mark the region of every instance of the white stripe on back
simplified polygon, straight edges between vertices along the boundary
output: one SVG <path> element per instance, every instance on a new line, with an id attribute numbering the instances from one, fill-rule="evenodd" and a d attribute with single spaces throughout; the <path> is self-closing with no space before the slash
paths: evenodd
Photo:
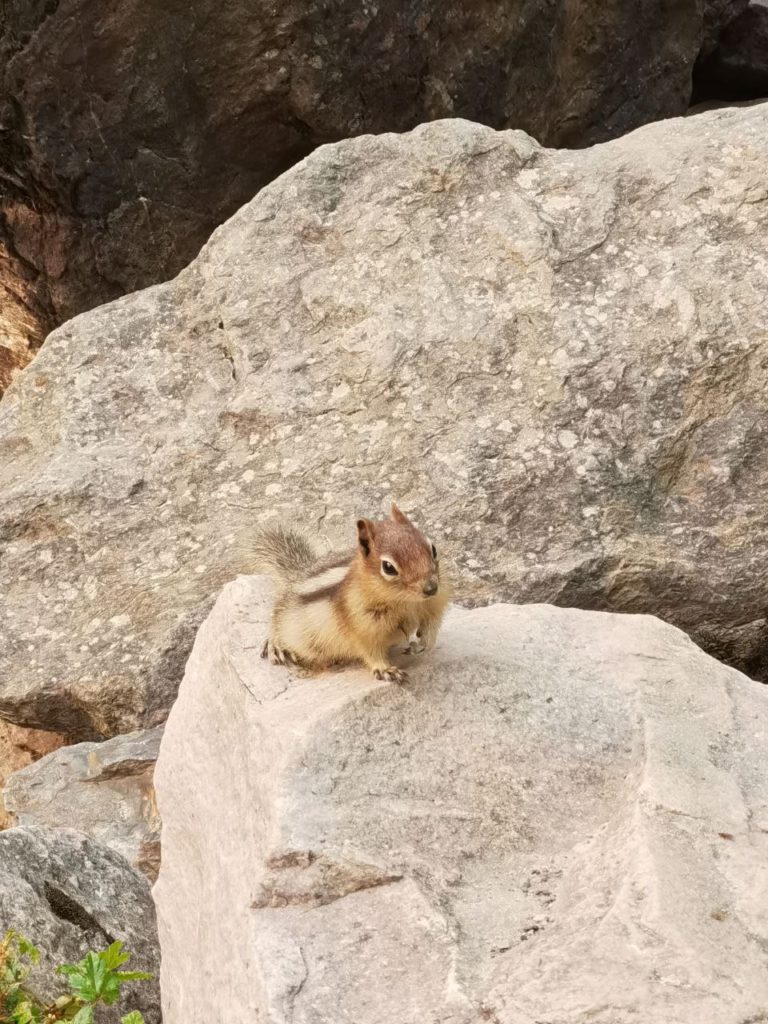
<path id="1" fill-rule="evenodd" d="M 319 590 L 335 585 L 341 582 L 347 574 L 349 567 L 345 565 L 329 569 L 308 578 L 299 585 L 296 589 L 296 593 L 300 595 L 307 595 Z"/>

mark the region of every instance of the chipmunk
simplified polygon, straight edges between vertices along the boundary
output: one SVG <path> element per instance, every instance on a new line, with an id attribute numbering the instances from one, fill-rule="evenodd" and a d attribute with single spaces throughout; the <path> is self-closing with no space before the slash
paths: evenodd
<path id="1" fill-rule="evenodd" d="M 433 647 L 449 598 L 448 586 L 441 580 L 437 549 L 393 503 L 389 518 L 383 521 L 357 520 L 357 552 L 337 557 L 320 557 L 305 536 L 293 530 L 281 527 L 264 530 L 254 543 L 257 564 L 275 578 L 281 587 L 273 612 L 270 635 L 260 654 L 275 664 L 292 664 L 307 669 L 320 669 L 339 664 L 361 662 L 378 678 L 404 683 L 409 679 L 406 672 L 390 663 L 388 651 L 403 635 L 408 641 L 415 632 L 416 637 L 403 652 L 416 655 Z"/>

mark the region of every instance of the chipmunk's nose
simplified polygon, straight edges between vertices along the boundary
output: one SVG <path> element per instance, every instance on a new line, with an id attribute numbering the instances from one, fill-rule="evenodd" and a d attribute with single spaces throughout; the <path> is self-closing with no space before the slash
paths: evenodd
<path id="1" fill-rule="evenodd" d="M 438 589 L 438 583 L 436 579 L 432 578 L 425 583 L 423 587 L 423 591 L 424 595 L 429 597 L 434 595 Z"/>

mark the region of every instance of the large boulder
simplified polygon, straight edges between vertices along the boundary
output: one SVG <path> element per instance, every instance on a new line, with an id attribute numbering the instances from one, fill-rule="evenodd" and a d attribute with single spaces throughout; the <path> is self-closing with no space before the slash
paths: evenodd
<path id="1" fill-rule="evenodd" d="M 499 128 L 524 128 L 548 144 L 585 144 L 613 137 L 652 119 L 683 113 L 689 100 L 692 63 L 747 0 L 689 0 L 673 5 L 657 0 L 629 7 L 624 0 L 503 0 L 468 5 L 461 0 L 391 0 L 381 3 L 244 0 L 124 3 L 119 0 L 13 0 L 0 10 L 0 392 L 14 369 L 58 322 L 89 307 L 178 273 L 214 228 L 266 183 L 320 144 L 365 132 L 402 131 L 426 120 L 449 116 L 471 117 Z"/>
<path id="2" fill-rule="evenodd" d="M 304 678 L 258 658 L 258 640 L 268 628 L 270 601 L 263 579 L 243 577 L 226 588 L 199 634 L 162 742 L 155 780 L 164 824 L 163 864 L 154 890 L 162 954 L 161 983 L 165 1024 L 217 1019 L 221 991 L 227 992 L 227 1024 L 319 1024 L 528 1023 L 681 1024 L 738 1024 L 759 1018 L 768 1001 L 768 764 L 765 755 L 768 690 L 704 654 L 681 632 L 650 617 L 504 605 L 449 612 L 436 651 L 414 662 L 409 686 L 377 682 L 359 669 Z"/>
<path id="3" fill-rule="evenodd" d="M 152 777 L 162 730 L 157 729 L 118 736 L 102 743 L 83 743 L 60 749 L 10 776 L 5 786 L 4 799 L 6 810 L 17 824 L 75 828 L 123 855 L 130 864 L 142 871 L 152 880 L 156 877 L 160 858 L 160 823 L 155 801 Z"/>
<path id="4" fill-rule="evenodd" d="M 79 961 L 89 950 L 102 951 L 118 939 L 132 955 L 127 969 L 149 971 L 156 979 L 127 986 L 118 1004 L 101 1016 L 106 1024 L 113 1024 L 131 1008 L 143 1011 L 147 1024 L 160 1024 L 158 979 L 159 955 L 154 908 L 147 878 L 130 867 L 120 855 L 96 843 L 77 830 L 19 827 L 0 832 L 0 921 L 3 929 L 15 929 L 35 944 L 41 952 L 41 963 L 30 978 L 31 986 L 40 997 L 51 1000 L 67 990 L 63 978 L 55 973 L 57 965 Z"/>
<path id="5" fill-rule="evenodd" d="M 366 137 L 322 148 L 270 186 L 217 232 L 195 262 L 175 280 L 80 316 L 57 331 L 0 402 L 0 618 L 7 634 L 0 648 L 0 716 L 89 740 L 160 723 L 173 701 L 195 633 L 221 583 L 252 567 L 248 541 L 259 522 L 276 518 L 353 539 L 356 516 L 381 513 L 392 496 L 434 536 L 465 603 L 506 599 L 654 613 L 682 627 L 716 654 L 756 676 L 768 676 L 768 349 L 768 187 L 768 104 L 652 125 L 617 141 L 582 151 L 547 151 L 520 132 L 501 133 L 462 121 L 435 122 L 403 136 Z"/>

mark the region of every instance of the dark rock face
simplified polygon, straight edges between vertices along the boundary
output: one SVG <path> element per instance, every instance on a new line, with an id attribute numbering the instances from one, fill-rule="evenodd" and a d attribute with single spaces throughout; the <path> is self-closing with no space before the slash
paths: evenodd
<path id="1" fill-rule="evenodd" d="M 265 184 L 320 144 L 365 132 L 402 131 L 424 121 L 453 115 L 528 131 L 547 145 L 582 145 L 614 137 L 650 120 L 682 113 L 689 102 L 692 61 L 744 4 L 744 0 L 687 1 L 673 5 L 657 0 L 638 5 L 632 0 L 534 0 L 483 0 L 479 3 L 393 0 L 375 5 L 324 0 L 218 0 L 149 0 L 140 4 L 120 0 L 6 0 L 0 22 L 0 391 L 55 324 L 111 298 L 173 276 L 193 257 L 212 230 Z"/>
<path id="2" fill-rule="evenodd" d="M 78 961 L 90 950 L 101 951 L 118 938 L 133 955 L 126 969 L 150 971 L 157 977 L 159 956 L 154 908 L 147 878 L 131 868 L 119 854 L 100 845 L 75 830 L 19 827 L 0 833 L 0 920 L 3 928 L 13 928 L 28 937 L 41 951 L 41 966 L 33 975 L 35 991 L 48 1000 L 64 992 L 61 978 L 54 973 L 58 964 Z M 104 1013 L 103 1020 L 109 1024 L 131 1009 L 143 1011 L 147 1024 L 160 1024 L 158 984 L 156 980 L 129 986 L 119 1004 Z"/>
<path id="3" fill-rule="evenodd" d="M 694 102 L 703 102 L 708 100 L 741 101 L 768 97 L 768 2 L 764 0 L 754 2 L 729 24 L 721 35 L 714 51 L 698 62 L 694 75 Z"/>

